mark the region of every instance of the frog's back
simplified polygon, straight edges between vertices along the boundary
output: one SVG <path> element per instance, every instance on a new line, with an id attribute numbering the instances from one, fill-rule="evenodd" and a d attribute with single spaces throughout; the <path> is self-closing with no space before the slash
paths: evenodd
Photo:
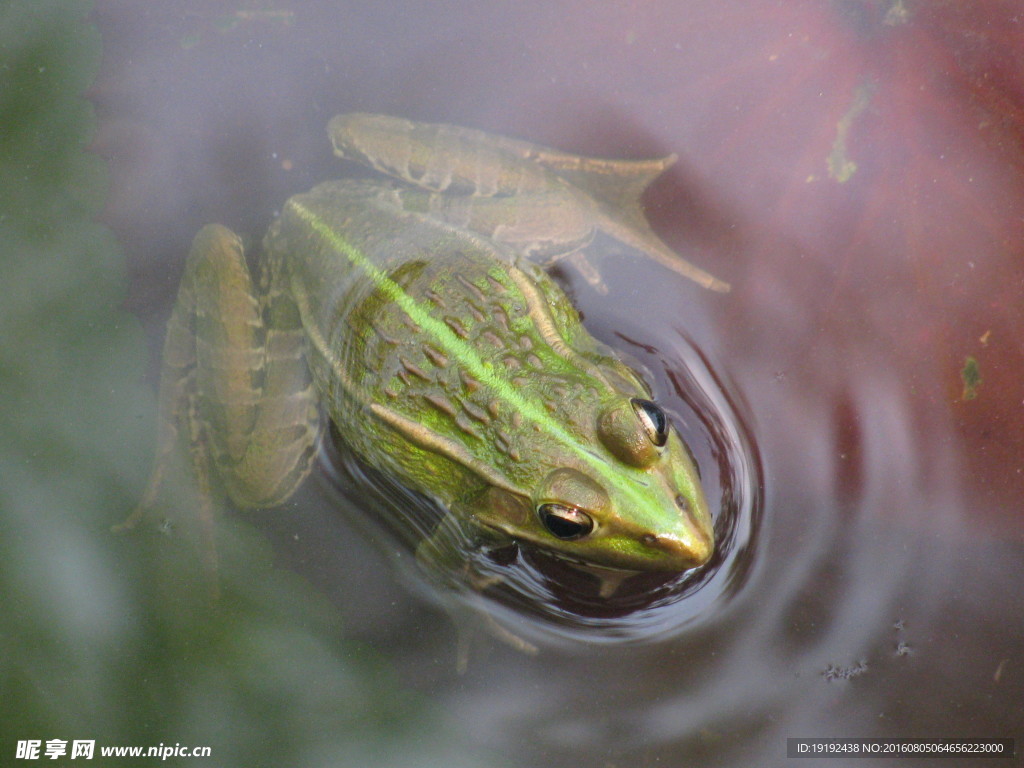
<path id="1" fill-rule="evenodd" d="M 566 297 L 542 269 L 488 240 L 400 208 L 393 186 L 373 182 L 331 182 L 292 199 L 268 237 L 268 250 L 286 255 L 294 289 L 312 345 L 311 366 L 322 392 L 327 392 L 334 419 L 356 451 L 377 465 L 389 465 L 414 483 L 437 491 L 439 474 L 450 480 L 440 494 L 450 499 L 480 482 L 483 465 L 490 469 L 490 482 L 513 486 L 534 473 L 533 458 L 544 454 L 545 435 L 522 428 L 522 400 L 550 413 L 558 402 L 598 401 L 605 386 L 607 351 L 584 330 Z M 575 411 L 560 409 L 570 422 Z M 579 424 L 581 433 L 593 427 Z"/>
<path id="2" fill-rule="evenodd" d="M 453 347 L 470 351 L 491 363 L 518 344 L 511 334 L 506 305 L 510 302 L 524 303 L 524 296 L 509 276 L 517 257 L 505 247 L 422 214 L 403 210 L 397 186 L 387 182 L 338 181 L 321 184 L 308 193 L 292 197 L 268 235 L 266 249 L 289 274 L 290 289 L 303 310 L 303 322 L 312 338 L 321 337 L 327 349 L 348 351 L 345 369 L 354 381 L 371 387 L 365 398 L 374 399 L 382 393 L 371 384 L 398 376 L 406 362 L 432 355 L 435 360 L 459 358 Z M 542 270 L 524 263 L 531 280 L 550 280 Z M 460 365 L 442 366 L 457 373 Z"/>
<path id="3" fill-rule="evenodd" d="M 337 305 L 361 290 L 361 286 L 374 287 L 373 269 L 387 272 L 405 263 L 436 257 L 455 244 L 460 235 L 419 215 L 402 211 L 397 186 L 388 182 L 346 180 L 322 183 L 308 192 L 291 197 L 267 234 L 264 249 L 271 260 L 283 260 L 294 291 L 309 297 L 317 325 L 326 326 Z"/>

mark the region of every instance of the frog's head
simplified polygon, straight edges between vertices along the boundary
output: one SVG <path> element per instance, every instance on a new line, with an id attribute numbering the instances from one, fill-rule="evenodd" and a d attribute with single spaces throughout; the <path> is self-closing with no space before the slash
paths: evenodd
<path id="1" fill-rule="evenodd" d="M 641 572 L 679 572 L 702 565 L 710 559 L 714 548 L 711 519 L 696 467 L 684 443 L 660 407 L 648 399 L 618 396 L 594 411 L 593 440 L 588 442 L 592 449 L 568 458 L 563 445 L 549 456 L 539 455 L 530 463 L 542 469 L 528 495 L 493 487 L 474 505 L 477 518 L 558 557 L 587 565 Z"/>

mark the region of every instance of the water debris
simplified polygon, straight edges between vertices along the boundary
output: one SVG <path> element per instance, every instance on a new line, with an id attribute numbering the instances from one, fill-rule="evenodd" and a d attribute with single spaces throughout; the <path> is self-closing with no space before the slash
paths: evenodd
<path id="1" fill-rule="evenodd" d="M 842 666 L 830 664 L 824 669 L 823 676 L 827 681 L 846 680 L 865 674 L 868 670 L 867 662 L 862 660 L 851 666 Z"/>
<path id="2" fill-rule="evenodd" d="M 978 395 L 977 389 L 982 382 L 979 366 L 977 360 L 972 356 L 967 356 L 960 374 L 963 385 L 961 400 L 966 402 L 975 399 Z"/>
<path id="3" fill-rule="evenodd" d="M 204 41 L 204 37 L 208 37 L 208 33 L 212 31 L 222 34 L 227 33 L 243 25 L 271 23 L 276 26 L 289 27 L 295 24 L 295 12 L 289 9 L 275 8 L 240 8 L 234 11 L 212 17 L 195 14 L 200 16 L 201 20 L 198 29 L 182 37 L 179 44 L 182 49 L 192 48 Z"/>
<path id="4" fill-rule="evenodd" d="M 827 159 L 827 164 L 829 177 L 840 183 L 848 181 L 856 171 L 858 166 L 848 155 L 847 139 L 852 125 L 856 119 L 869 105 L 874 88 L 873 84 L 867 84 L 859 86 L 854 95 L 853 103 L 837 124 L 837 134 L 830 154 Z"/>
<path id="5" fill-rule="evenodd" d="M 999 684 L 1003 672 L 1009 660 L 1008 658 L 1002 658 L 999 663 L 993 675 L 993 681 Z"/>
<path id="6" fill-rule="evenodd" d="M 883 24 L 889 26 L 896 26 L 908 23 L 911 17 L 910 11 L 906 6 L 903 0 L 895 0 L 888 9 L 883 20 Z"/>

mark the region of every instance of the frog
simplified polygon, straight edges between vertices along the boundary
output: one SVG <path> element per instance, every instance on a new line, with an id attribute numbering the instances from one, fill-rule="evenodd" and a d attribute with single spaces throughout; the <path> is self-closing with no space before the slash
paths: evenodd
<path id="1" fill-rule="evenodd" d="M 358 113 L 336 116 L 327 127 L 335 152 L 381 173 L 378 177 L 332 180 L 290 198 L 270 226 L 253 267 L 240 236 L 218 223 L 205 226 L 195 236 L 167 329 L 160 380 L 156 460 L 140 505 L 118 530 L 132 528 L 153 508 L 174 457 L 184 455 L 200 494 L 198 517 L 209 530 L 228 504 L 240 510 L 283 506 L 310 475 L 328 425 L 363 462 L 435 502 L 441 519 L 415 552 L 424 569 L 440 579 L 469 572 L 473 553 L 515 545 L 537 551 L 595 575 L 605 596 L 632 573 L 679 573 L 706 565 L 714 551 L 713 525 L 696 462 L 678 430 L 637 369 L 590 333 L 550 269 L 562 257 L 584 262 L 588 244 L 600 232 L 715 291 L 728 286 L 668 252 L 644 221 L 638 196 L 672 160 L 599 160 L 455 126 Z"/>

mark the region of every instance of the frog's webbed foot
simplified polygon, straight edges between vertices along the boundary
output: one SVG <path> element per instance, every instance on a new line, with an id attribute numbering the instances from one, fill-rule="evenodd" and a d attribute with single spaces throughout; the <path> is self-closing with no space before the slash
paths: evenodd
<path id="1" fill-rule="evenodd" d="M 730 284 L 715 277 L 708 272 L 684 259 L 663 243 L 659 237 L 645 224 L 642 229 L 638 226 L 620 226 L 614 219 L 609 219 L 604 231 L 624 244 L 636 249 L 653 261 L 709 290 L 725 294 L 731 290 Z"/>
<path id="2" fill-rule="evenodd" d="M 220 596 L 219 561 L 216 543 L 216 522 L 223 507 L 223 495 L 212 481 L 208 448 L 198 433 L 198 427 L 191 425 L 187 439 L 174 440 L 172 445 L 161 446 L 151 475 L 141 500 L 124 521 L 111 527 L 111 532 L 116 535 L 127 534 L 143 528 L 186 541 L 198 555 L 208 597 L 214 603 Z M 181 510 L 182 518 L 171 518 L 161 513 L 164 503 L 173 503 L 175 508 Z"/>
<path id="3" fill-rule="evenodd" d="M 652 229 L 645 214 L 642 198 L 647 187 L 676 161 L 676 155 L 637 161 L 578 157 L 548 150 L 548 154 L 538 154 L 536 161 L 551 168 L 563 179 L 587 195 L 591 204 L 592 225 L 605 234 L 642 253 L 646 257 L 710 290 L 727 293 L 731 289 L 728 284 L 686 260 L 669 248 Z"/>

